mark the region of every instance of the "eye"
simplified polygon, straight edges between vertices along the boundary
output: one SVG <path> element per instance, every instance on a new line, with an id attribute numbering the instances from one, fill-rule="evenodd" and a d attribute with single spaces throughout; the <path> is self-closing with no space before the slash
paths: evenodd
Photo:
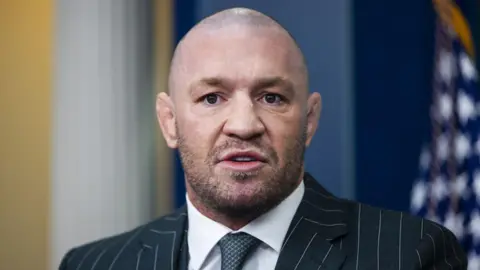
<path id="1" fill-rule="evenodd" d="M 214 105 L 220 102 L 220 98 L 218 94 L 215 94 L 211 93 L 213 94 L 208 94 L 206 95 L 202 98 L 204 103 L 208 105 Z"/>
<path id="2" fill-rule="evenodd" d="M 265 94 L 263 97 L 264 102 L 268 103 L 269 104 L 277 104 L 282 102 L 283 100 L 283 99 L 280 95 L 276 94 L 268 93 L 270 94 Z"/>

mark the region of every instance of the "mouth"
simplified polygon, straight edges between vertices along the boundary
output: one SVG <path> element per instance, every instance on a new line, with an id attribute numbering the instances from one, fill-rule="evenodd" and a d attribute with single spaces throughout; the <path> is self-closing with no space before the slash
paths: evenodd
<path id="1" fill-rule="evenodd" d="M 231 152 L 221 157 L 218 164 L 221 167 L 225 169 L 241 172 L 249 172 L 257 170 L 266 165 L 267 161 L 264 155 L 257 152 L 252 151 L 244 152 L 236 151 L 238 152 Z"/>

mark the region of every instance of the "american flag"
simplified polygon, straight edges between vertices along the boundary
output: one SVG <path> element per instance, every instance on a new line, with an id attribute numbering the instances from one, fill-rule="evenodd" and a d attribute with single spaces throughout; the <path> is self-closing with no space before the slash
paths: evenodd
<path id="1" fill-rule="evenodd" d="M 453 232 L 457 236 L 468 256 L 469 264 L 468 269 L 480 270 L 480 133 L 479 100 L 477 84 L 477 73 L 471 51 L 469 52 L 452 25 L 439 18 L 437 22 L 433 90 L 433 96 L 430 114 L 432 129 L 430 142 L 424 146 L 420 156 L 420 171 L 419 178 L 415 180 L 412 190 L 411 199 L 411 210 L 413 214 L 421 216 L 442 224 Z"/>

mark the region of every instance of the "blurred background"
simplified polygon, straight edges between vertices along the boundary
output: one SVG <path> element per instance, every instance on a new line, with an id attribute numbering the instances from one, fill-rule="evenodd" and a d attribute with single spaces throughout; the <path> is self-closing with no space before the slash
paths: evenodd
<path id="1" fill-rule="evenodd" d="M 61 258 L 70 247 L 127 230 L 168 212 L 184 203 L 184 178 L 177 154 L 166 148 L 155 118 L 154 104 L 156 93 L 166 90 L 166 80 L 171 53 L 179 39 L 199 20 L 222 9 L 238 6 L 256 9 L 274 18 L 294 36 L 305 55 L 310 74 L 310 89 L 321 93 L 324 105 L 318 131 L 306 155 L 306 169 L 337 196 L 428 217 L 444 224 L 457 234 L 472 260 L 480 253 L 480 249 L 472 239 L 480 229 L 477 195 L 480 191 L 479 155 L 480 149 L 476 75 L 480 33 L 478 1 L 425 1 L 339 0 L 333 1 L 177 0 L 45 0 L 27 1 L 0 0 L 0 269 L 56 269 Z"/>

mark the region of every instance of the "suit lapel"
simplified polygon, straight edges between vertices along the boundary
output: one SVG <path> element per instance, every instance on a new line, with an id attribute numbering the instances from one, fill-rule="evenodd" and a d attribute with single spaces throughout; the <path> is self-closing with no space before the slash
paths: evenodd
<path id="1" fill-rule="evenodd" d="M 179 261 L 178 270 L 188 270 L 189 258 L 188 239 L 188 237 L 186 237 L 188 234 L 188 230 L 185 230 L 184 236 L 183 238 L 182 245 L 180 249 Z"/>
<path id="2" fill-rule="evenodd" d="M 143 250 L 141 254 L 142 258 L 138 258 L 137 269 L 160 270 L 176 270 L 180 267 L 184 267 L 185 262 L 182 262 L 185 252 L 181 250 L 184 245 L 185 231 L 188 226 L 188 221 L 186 207 L 182 207 L 172 215 L 166 216 L 154 222 L 148 226 L 142 235 L 140 244 Z"/>
<path id="3" fill-rule="evenodd" d="M 314 269 L 324 269 L 335 270 L 340 269 L 347 256 L 342 251 L 338 241 L 348 232 L 347 222 L 348 210 L 345 204 L 341 202 L 317 183 L 315 179 L 307 173 L 305 173 L 305 194 L 293 219 L 284 241 L 284 243 L 275 270 L 292 269 L 303 269 L 307 270 Z"/>

